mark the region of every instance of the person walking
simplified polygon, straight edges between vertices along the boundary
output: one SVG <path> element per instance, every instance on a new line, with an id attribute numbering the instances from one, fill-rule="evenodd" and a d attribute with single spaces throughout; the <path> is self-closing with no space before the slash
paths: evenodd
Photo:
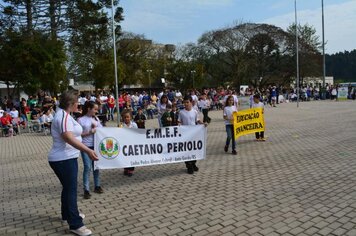
<path id="1" fill-rule="evenodd" d="M 67 221 L 71 232 L 77 235 L 82 236 L 91 235 L 93 232 L 84 226 L 83 221 L 84 215 L 79 213 L 77 203 L 77 187 L 78 165 L 77 159 L 79 155 L 80 151 L 86 152 L 91 160 L 98 160 L 98 158 L 94 151 L 83 144 L 81 136 L 83 130 L 79 123 L 69 114 L 78 110 L 77 95 L 72 91 L 67 91 L 62 93 L 59 104 L 59 108 L 54 117 L 51 128 L 53 144 L 48 156 L 49 164 L 62 185 L 61 202 L 61 212 L 62 220 Z"/>
<path id="2" fill-rule="evenodd" d="M 178 121 L 180 125 L 190 125 L 205 124 L 206 127 L 208 123 L 204 123 L 199 120 L 198 113 L 197 111 L 193 109 L 193 100 L 191 96 L 190 95 L 186 95 L 183 100 L 184 108 L 184 109 L 180 111 L 178 117 Z M 196 164 L 196 160 L 192 161 L 187 161 L 185 162 L 188 174 L 193 174 L 199 170 L 199 169 Z"/>
<path id="3" fill-rule="evenodd" d="M 236 143 L 234 135 L 233 123 L 233 113 L 237 112 L 236 106 L 234 104 L 234 99 L 232 95 L 230 95 L 226 100 L 226 101 L 223 112 L 223 117 L 225 122 L 225 126 L 227 135 L 226 141 L 224 149 L 225 152 L 228 152 L 230 141 L 232 141 L 232 153 L 233 155 L 237 155 L 236 147 Z"/>
<path id="4" fill-rule="evenodd" d="M 82 135 L 81 133 L 82 139 L 82 143 L 86 146 L 92 150 L 94 150 L 94 135 L 97 128 L 101 128 L 102 126 L 96 114 L 98 111 L 98 104 L 92 101 L 87 101 L 83 108 L 82 116 L 78 119 L 78 123 L 82 126 L 83 130 Z M 90 199 L 91 196 L 89 187 L 90 183 L 90 173 L 93 169 L 94 183 L 95 187 L 94 188 L 94 192 L 100 194 L 104 193 L 101 187 L 100 182 L 100 174 L 98 169 L 94 171 L 94 161 L 90 159 L 89 155 L 85 152 L 81 150 L 81 154 L 84 168 L 83 175 L 84 199 Z"/>

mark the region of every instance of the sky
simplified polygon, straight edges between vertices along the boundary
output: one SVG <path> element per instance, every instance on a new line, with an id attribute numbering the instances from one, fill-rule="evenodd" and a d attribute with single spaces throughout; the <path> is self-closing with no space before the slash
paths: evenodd
<path id="1" fill-rule="evenodd" d="M 295 21 L 294 8 L 294 0 L 120 0 L 120 4 L 124 10 L 124 20 L 121 24 L 123 30 L 145 35 L 146 38 L 151 39 L 156 43 L 171 44 L 183 44 L 191 42 L 196 43 L 199 38 L 203 33 L 232 25 L 237 22 L 265 23 L 272 24 L 285 29 Z M 330 54 L 342 51 L 356 49 L 356 0 L 324 0 L 325 33 L 326 53 Z M 321 0 L 297 0 L 297 9 L 298 23 L 303 25 L 307 23 L 315 28 L 321 40 L 322 30 L 322 19 Z"/>

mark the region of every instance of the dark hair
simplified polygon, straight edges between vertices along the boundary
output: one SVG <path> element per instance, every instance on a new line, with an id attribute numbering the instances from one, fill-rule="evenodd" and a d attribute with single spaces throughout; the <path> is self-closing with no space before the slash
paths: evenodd
<path id="1" fill-rule="evenodd" d="M 62 93 L 60 97 L 59 107 L 64 110 L 68 109 L 70 106 L 77 102 L 77 93 L 75 91 L 71 90 L 70 90 Z"/>
<path id="2" fill-rule="evenodd" d="M 188 95 L 185 95 L 183 99 L 183 101 L 188 101 L 192 102 L 193 101 L 192 96 Z"/>
<path id="3" fill-rule="evenodd" d="M 228 106 L 228 101 L 232 98 L 234 101 L 234 97 L 231 95 L 229 95 L 226 100 L 225 102 L 225 106 Z"/>
<path id="4" fill-rule="evenodd" d="M 167 100 L 166 104 L 167 103 L 168 103 L 168 96 L 164 94 L 165 95 L 162 95 L 160 99 L 160 103 L 162 104 L 163 97 L 164 98 L 166 98 Z"/>
<path id="5" fill-rule="evenodd" d="M 85 116 L 88 112 L 89 110 L 93 109 L 95 105 L 99 106 L 98 103 L 97 103 L 93 101 L 86 101 L 83 107 L 83 110 L 81 116 Z M 95 118 L 96 120 L 96 117 Z"/>
<path id="6" fill-rule="evenodd" d="M 260 99 L 260 94 L 255 94 L 253 97 L 253 98 Z"/>
<path id="7" fill-rule="evenodd" d="M 121 114 L 121 117 L 123 117 L 127 114 L 129 114 L 132 119 L 132 112 L 128 109 L 124 109 Z"/>

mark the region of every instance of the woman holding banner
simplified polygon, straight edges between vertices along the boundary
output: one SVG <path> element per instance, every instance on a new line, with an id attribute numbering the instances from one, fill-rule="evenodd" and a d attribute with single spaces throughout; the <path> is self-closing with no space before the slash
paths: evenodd
<path id="1" fill-rule="evenodd" d="M 81 127 L 70 114 L 70 113 L 78 111 L 77 95 L 72 91 L 67 91 L 62 93 L 60 101 L 59 108 L 54 117 L 51 128 L 51 132 L 53 140 L 53 145 L 48 156 L 48 160 L 51 167 L 62 184 L 61 203 L 61 210 L 62 220 L 68 222 L 71 231 L 77 235 L 85 236 L 93 233 L 83 225 L 83 221 L 84 215 L 79 213 L 77 203 L 77 187 L 78 165 L 77 159 L 80 151 L 86 152 L 91 160 L 98 160 L 96 153 L 81 142 L 82 140 L 81 135 L 83 131 Z"/>

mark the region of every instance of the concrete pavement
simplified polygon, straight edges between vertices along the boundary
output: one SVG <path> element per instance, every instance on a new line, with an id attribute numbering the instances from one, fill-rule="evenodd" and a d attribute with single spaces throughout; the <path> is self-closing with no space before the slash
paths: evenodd
<path id="1" fill-rule="evenodd" d="M 281 104 L 276 108 L 266 108 L 267 142 L 255 142 L 253 135 L 245 136 L 238 140 L 238 155 L 234 156 L 223 151 L 226 135 L 222 118 L 222 111 L 211 112 L 212 123 L 208 126 L 208 147 L 206 160 L 197 162 L 201 170 L 192 176 L 187 174 L 183 164 L 175 164 L 137 168 L 133 177 L 123 177 L 123 170 L 101 170 L 101 180 L 105 193 L 101 195 L 92 193 L 92 199 L 84 200 L 82 196 L 82 161 L 78 159 L 80 164 L 78 194 L 79 209 L 86 215 L 85 224 L 97 235 L 237 235 L 241 236 L 248 235 L 356 235 L 356 103 L 351 101 L 343 102 L 320 101 L 301 103 L 297 110 L 296 104 Z M 60 183 L 47 163 L 47 155 L 52 143 L 51 137 L 40 134 L 24 134 L 11 138 L 0 138 L 0 194 L 0 235 L 70 235 L 67 225 L 60 221 Z M 157 121 L 149 121 L 147 127 L 157 126 Z"/>

